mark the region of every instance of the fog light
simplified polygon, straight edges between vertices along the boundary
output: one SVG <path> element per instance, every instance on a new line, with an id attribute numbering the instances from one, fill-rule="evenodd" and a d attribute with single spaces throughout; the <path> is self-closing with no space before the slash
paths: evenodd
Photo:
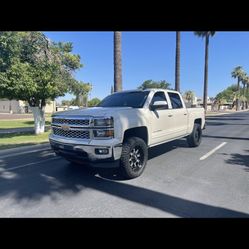
<path id="1" fill-rule="evenodd" d="M 109 153 L 109 149 L 103 148 L 105 149 L 101 148 L 97 148 L 99 149 L 95 149 L 95 154 L 100 154 L 105 155 Z"/>

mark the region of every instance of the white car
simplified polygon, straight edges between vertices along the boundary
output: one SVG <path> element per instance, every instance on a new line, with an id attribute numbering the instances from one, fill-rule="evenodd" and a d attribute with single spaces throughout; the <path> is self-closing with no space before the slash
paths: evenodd
<path id="1" fill-rule="evenodd" d="M 79 106 L 70 106 L 69 105 L 68 110 L 74 110 L 79 109 Z"/>
<path id="2" fill-rule="evenodd" d="M 50 137 L 51 146 L 55 153 L 74 163 L 87 163 L 94 167 L 118 167 L 125 177 L 129 179 L 137 177 L 141 175 L 145 168 L 148 156 L 148 148 L 170 141 L 181 138 L 186 137 L 189 146 L 194 147 L 198 146 L 201 142 L 202 130 L 205 126 L 205 114 L 203 108 L 186 108 L 181 95 L 176 91 L 161 89 L 150 89 L 146 90 L 138 90 L 118 92 L 108 96 L 96 107 L 69 111 L 61 112 L 52 116 L 52 131 Z"/>

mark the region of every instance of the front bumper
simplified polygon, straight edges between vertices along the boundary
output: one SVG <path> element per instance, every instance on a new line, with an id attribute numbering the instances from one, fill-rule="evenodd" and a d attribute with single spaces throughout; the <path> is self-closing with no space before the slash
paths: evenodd
<path id="1" fill-rule="evenodd" d="M 85 142 L 81 141 L 77 141 L 70 139 L 60 138 L 52 134 L 51 134 L 49 138 L 51 147 L 55 152 L 58 155 L 70 160 L 78 161 L 84 163 L 84 162 L 88 163 L 92 166 L 100 167 L 101 163 L 107 163 L 114 162 L 120 159 L 122 151 L 122 145 L 116 141 L 106 140 L 104 142 L 98 141 Z M 108 149 L 108 154 L 96 154 L 94 149 Z M 107 167 L 109 166 L 104 166 Z"/>

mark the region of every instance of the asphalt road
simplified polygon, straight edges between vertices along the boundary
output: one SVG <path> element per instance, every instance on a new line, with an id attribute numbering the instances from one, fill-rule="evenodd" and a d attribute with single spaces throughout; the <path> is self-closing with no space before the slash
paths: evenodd
<path id="1" fill-rule="evenodd" d="M 201 145 L 197 148 L 189 148 L 184 139 L 164 144 L 150 150 L 149 155 L 150 159 L 143 175 L 138 178 L 126 181 L 118 178 L 112 171 L 95 173 L 87 170 L 82 167 L 77 167 L 58 157 L 46 146 L 41 148 L 35 147 L 28 150 L 22 149 L 18 151 L 12 150 L 7 154 L 0 154 L 0 217 L 245 217 L 249 217 L 249 112 L 243 112 L 229 115 L 208 117 L 206 129 L 203 133 L 203 139 Z"/>

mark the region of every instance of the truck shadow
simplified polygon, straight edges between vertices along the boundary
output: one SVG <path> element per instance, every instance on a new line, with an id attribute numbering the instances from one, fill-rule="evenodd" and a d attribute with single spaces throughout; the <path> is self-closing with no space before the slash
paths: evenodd
<path id="1" fill-rule="evenodd" d="M 189 148 L 188 143 L 187 145 L 186 139 L 179 139 L 181 140 L 176 140 L 149 148 L 148 153 L 148 161 L 154 158 L 162 155 L 175 149 L 180 148 Z M 93 172 L 97 172 L 103 177 L 110 180 L 121 180 L 119 181 L 126 180 L 126 179 L 122 177 L 117 169 L 95 169 L 97 170 L 92 170 Z"/>
<path id="2" fill-rule="evenodd" d="M 175 149 L 180 148 L 189 148 L 188 143 L 187 145 L 186 139 L 179 139 L 181 140 L 176 140 L 166 143 L 150 148 L 149 147 L 148 156 L 148 160 L 153 159 L 153 158 L 161 155 Z"/>
<path id="3" fill-rule="evenodd" d="M 47 196 L 56 205 L 57 201 L 70 198 L 81 198 L 85 201 L 78 202 L 72 199 L 72 203 L 79 206 L 79 210 L 85 206 L 87 207 L 88 203 L 87 199 L 84 199 L 85 190 L 89 196 L 89 189 L 96 191 L 90 194 L 105 194 L 112 196 L 148 207 L 154 208 L 164 212 L 175 216 L 184 217 L 249 217 L 249 214 L 212 205 L 190 200 L 177 196 L 173 196 L 167 193 L 153 190 L 146 187 L 138 186 L 133 185 L 133 180 L 125 182 L 111 180 L 104 178 L 99 174 L 86 168 L 73 166 L 64 160 L 58 158 L 49 164 L 19 169 L 15 171 L 7 171 L 7 166 L 12 166 L 2 160 L 2 169 L 6 167 L 6 171 L 0 173 L 0 198 L 8 197 L 12 199 L 12 203 L 17 211 L 19 206 L 26 209 L 35 205 L 40 208 L 39 214 L 45 216 L 48 211 L 43 205 L 44 210 L 42 212 L 42 206 L 39 206 L 42 200 Z M 103 205 L 101 197 L 100 200 L 96 199 L 94 205 L 91 209 Z M 143 209 L 141 209 L 140 216 L 143 216 Z M 133 217 L 132 212 L 128 216 Z M 109 212 L 111 217 L 111 210 Z"/>

